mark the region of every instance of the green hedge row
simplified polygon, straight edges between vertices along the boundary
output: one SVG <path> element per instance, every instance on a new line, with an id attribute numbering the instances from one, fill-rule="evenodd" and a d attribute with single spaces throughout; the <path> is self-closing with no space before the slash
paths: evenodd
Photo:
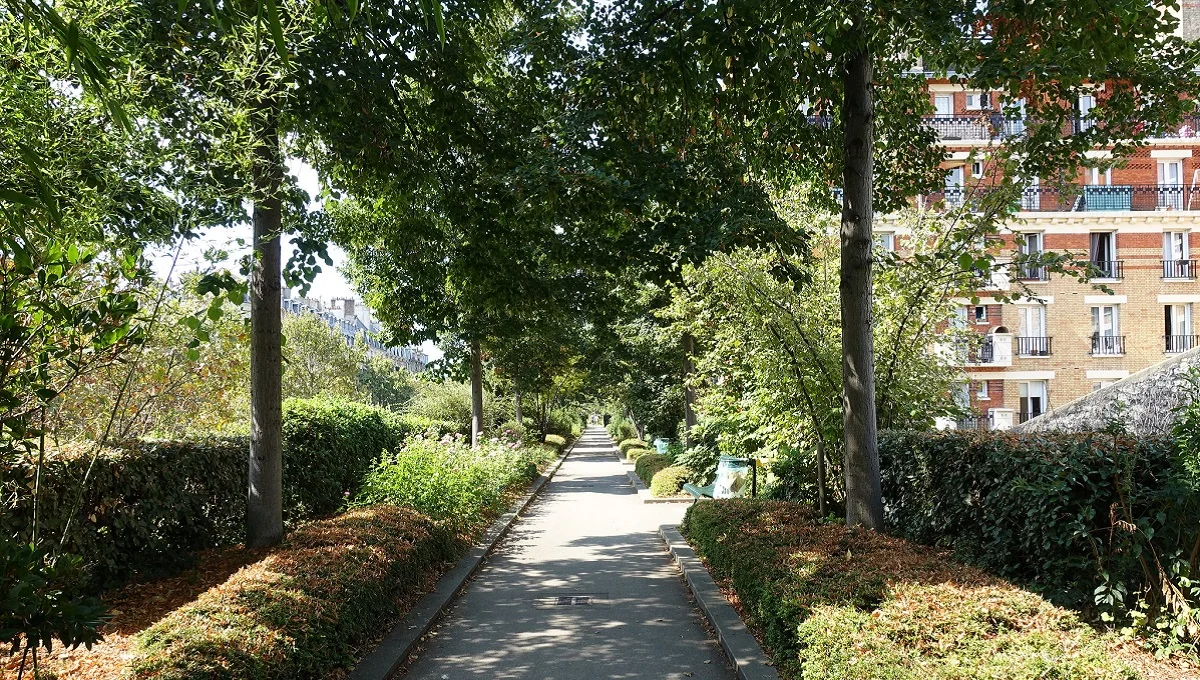
<path id="1" fill-rule="evenodd" d="M 1155 559 L 1170 573 L 1175 566 L 1186 570 L 1200 539 L 1200 484 L 1194 463 L 1183 460 L 1175 444 L 1167 438 L 1135 438 L 1105 434 L 1044 434 L 884 432 L 879 439 L 888 525 L 892 532 L 923 543 L 951 548 L 958 557 L 1002 576 L 1027 584 L 1055 601 L 1074 606 L 1121 606 L 1118 600 L 1131 598 L 1157 579 Z"/>
<path id="2" fill-rule="evenodd" d="M 923 678 L 1070 678 L 1074 680 L 1126 680 L 1142 677 L 1109 650 L 1108 643 L 1068 610 L 1054 606 L 1042 597 L 950 559 L 946 552 L 870 531 L 817 523 L 814 512 L 805 505 L 778 501 L 734 499 L 700 502 L 690 506 L 681 529 L 719 583 L 734 590 L 748 624 L 759 634 L 784 680 L 805 678 L 915 680 Z"/>
<path id="3" fill-rule="evenodd" d="M 113 587 L 138 574 L 153 575 L 173 571 L 189 563 L 195 550 L 239 542 L 243 537 L 247 481 L 248 439 L 241 436 L 197 441 L 137 441 L 99 451 L 85 489 L 83 483 L 94 451 L 80 444 L 50 453 L 44 463 L 41 491 L 42 538 L 56 541 L 66 533 L 65 551 L 84 556 L 92 588 Z M 332 513 L 357 491 L 362 478 L 386 449 L 395 449 L 408 435 L 441 425 L 424 419 L 398 416 L 389 411 L 355 403 L 324 400 L 288 400 L 284 406 L 284 494 L 286 515 L 290 522 Z M 19 540 L 30 540 L 35 460 L 25 459 L 0 464 L 0 531 Z"/>
<path id="4" fill-rule="evenodd" d="M 355 648 L 377 637 L 396 613 L 397 601 L 413 595 L 433 569 L 458 556 L 461 548 L 451 530 L 410 509 L 377 505 L 301 526 L 266 558 L 245 568 L 139 634 L 137 656 L 130 661 L 128 676 L 137 680 L 198 680 L 202 678 L 248 678 L 265 679 L 322 678 L 335 669 L 349 667 L 355 660 Z"/>
<path id="5" fill-rule="evenodd" d="M 667 497 L 680 495 L 684 484 L 690 481 L 695 475 L 691 469 L 684 466 L 668 466 L 655 473 L 649 486 L 652 495 L 656 497 Z"/>
<path id="6" fill-rule="evenodd" d="M 650 485 L 654 477 L 659 471 L 669 467 L 671 463 L 669 458 L 663 455 L 655 454 L 651 453 L 638 458 L 634 466 L 635 473 L 645 484 Z"/>

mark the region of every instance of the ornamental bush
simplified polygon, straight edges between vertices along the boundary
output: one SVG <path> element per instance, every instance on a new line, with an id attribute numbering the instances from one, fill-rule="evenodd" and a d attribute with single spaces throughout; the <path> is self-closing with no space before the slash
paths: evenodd
<path id="1" fill-rule="evenodd" d="M 137 657 L 130 662 L 130 677 L 139 680 L 187 680 L 203 678 L 238 678 L 283 679 L 325 677 L 332 670 L 351 666 L 355 647 L 370 641 L 395 614 L 398 600 L 413 594 L 431 571 L 460 555 L 461 547 L 453 532 L 410 509 L 378 505 L 302 526 L 264 559 L 235 573 L 224 583 L 170 614 L 139 635 Z"/>
<path id="2" fill-rule="evenodd" d="M 649 453 L 638 458 L 635 464 L 635 473 L 644 483 L 648 485 L 652 482 L 654 475 L 664 468 L 670 466 L 670 460 L 666 456 L 653 453 Z"/>
<path id="3" fill-rule="evenodd" d="M 705 559 L 717 582 L 734 590 L 748 624 L 759 634 L 784 679 L 813 678 L 915 680 L 926 678 L 1070 678 L 1074 680 L 1124 680 L 1141 677 L 1110 651 L 1108 643 L 1074 615 L 1037 595 L 951 559 L 949 553 L 866 530 L 817 523 L 810 507 L 794 503 L 748 499 L 732 499 L 691 505 L 681 529 L 698 554 Z"/>
<path id="4" fill-rule="evenodd" d="M 635 461 L 643 456 L 653 454 L 656 452 L 647 448 L 631 448 L 626 451 L 626 457 L 628 460 Z"/>
<path id="5" fill-rule="evenodd" d="M 620 442 L 618 445 L 619 450 L 624 454 L 631 448 L 649 448 L 649 444 L 641 439 L 627 439 Z"/>
<path id="6" fill-rule="evenodd" d="M 879 438 L 888 524 L 893 532 L 920 542 L 952 549 L 959 558 L 1034 588 L 1060 604 L 1118 610 L 1131 605 L 1136 595 L 1149 587 L 1151 601 L 1163 604 L 1157 561 L 1168 574 L 1194 575 L 1194 548 L 1200 539 L 1200 484 L 1196 466 L 1187 466 L 1174 442 L 1167 438 L 1133 437 L 1103 433 L 1060 433 L 1048 434 L 884 432 Z"/>
<path id="7" fill-rule="evenodd" d="M 552 434 L 546 434 L 543 441 L 561 451 L 562 449 L 566 447 L 567 441 L 563 436 Z"/>
<path id="8" fill-rule="evenodd" d="M 683 466 L 670 466 L 662 469 L 653 475 L 652 480 L 649 486 L 652 495 L 658 497 L 666 497 L 680 495 L 683 485 L 691 480 L 694 476 L 693 471 Z"/>
<path id="9" fill-rule="evenodd" d="M 458 532 L 468 533 L 500 511 L 506 492 L 535 479 L 540 468 L 558 455 L 542 447 L 525 447 L 489 439 L 474 449 L 464 439 L 447 436 L 440 440 L 419 437 L 411 440 L 402 448 L 386 456 L 366 475 L 353 506 L 388 504 L 409 507 Z"/>

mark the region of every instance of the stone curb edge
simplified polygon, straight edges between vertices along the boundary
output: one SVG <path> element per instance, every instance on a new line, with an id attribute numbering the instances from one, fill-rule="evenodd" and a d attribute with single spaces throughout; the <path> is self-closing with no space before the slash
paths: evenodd
<path id="1" fill-rule="evenodd" d="M 627 470 L 626 472 L 631 484 L 636 490 L 640 500 L 644 503 L 656 504 L 661 503 L 692 503 L 695 499 L 690 496 L 682 497 L 654 497 L 649 489 L 633 470 Z"/>
<path id="2" fill-rule="evenodd" d="M 347 680 L 387 680 L 400 668 L 420 641 L 434 626 L 465 587 L 471 577 L 541 490 L 550 481 L 574 448 L 578 438 L 547 470 L 536 479 L 528 492 L 516 503 L 514 508 L 495 520 L 480 540 L 454 567 L 439 578 L 434 590 L 422 597 L 372 652 L 363 658 L 347 676 Z"/>
<path id="3" fill-rule="evenodd" d="M 719 643 L 736 670 L 737 677 L 741 680 L 782 680 L 765 652 L 747 628 L 737 612 L 724 596 L 695 552 L 673 525 L 661 525 L 658 532 L 680 569 L 697 604 L 715 630 Z"/>

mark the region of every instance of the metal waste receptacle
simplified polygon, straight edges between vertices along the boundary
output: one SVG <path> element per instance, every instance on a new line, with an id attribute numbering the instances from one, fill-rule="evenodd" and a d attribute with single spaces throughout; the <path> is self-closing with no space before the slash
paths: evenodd
<path id="1" fill-rule="evenodd" d="M 671 440 L 663 438 L 658 438 L 653 442 L 657 453 L 660 454 L 667 454 L 670 441 Z"/>
<path id="2" fill-rule="evenodd" d="M 730 498 L 737 498 L 756 495 L 757 488 L 756 467 L 753 459 L 728 456 L 720 456 L 713 488 L 713 499 Z"/>

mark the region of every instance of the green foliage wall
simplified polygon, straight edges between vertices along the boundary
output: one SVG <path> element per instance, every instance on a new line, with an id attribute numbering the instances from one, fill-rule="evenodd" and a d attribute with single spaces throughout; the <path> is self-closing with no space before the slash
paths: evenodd
<path id="1" fill-rule="evenodd" d="M 110 587 L 138 574 L 170 571 L 188 563 L 196 550 L 241 541 L 245 515 L 248 440 L 242 436 L 190 441 L 136 441 L 100 450 L 86 487 L 81 484 L 91 461 L 92 448 L 77 444 L 48 454 L 42 476 L 42 538 L 56 541 L 66 532 L 65 551 L 84 556 L 93 587 Z M 334 512 L 357 491 L 362 478 L 387 448 L 395 448 L 407 435 L 439 424 L 359 404 L 320 400 L 288 400 L 284 412 L 284 492 L 286 517 L 293 522 Z M 34 459 L 26 457 L 0 466 L 0 488 L 3 500 L 0 531 L 27 541 L 31 535 Z"/>
<path id="2" fill-rule="evenodd" d="M 1144 587 L 1162 592 L 1159 564 L 1166 573 L 1195 574 L 1195 547 L 1200 536 L 1200 480 L 1195 469 L 1182 464 L 1176 444 L 1168 438 L 1133 438 L 1103 433 L 1038 435 L 886 432 L 879 439 L 888 523 L 894 532 L 920 542 L 953 548 L 958 556 L 998 574 L 1030 585 L 1058 602 L 1119 610 Z"/>

